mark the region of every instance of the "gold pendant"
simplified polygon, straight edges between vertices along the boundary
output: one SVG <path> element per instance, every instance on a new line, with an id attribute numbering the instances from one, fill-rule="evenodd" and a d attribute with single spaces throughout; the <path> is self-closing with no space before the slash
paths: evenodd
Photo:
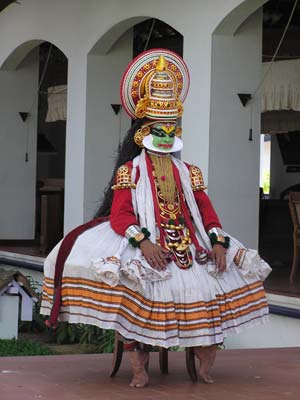
<path id="1" fill-rule="evenodd" d="M 176 248 L 176 251 L 185 251 L 187 249 L 188 245 L 183 243 L 179 244 Z"/>

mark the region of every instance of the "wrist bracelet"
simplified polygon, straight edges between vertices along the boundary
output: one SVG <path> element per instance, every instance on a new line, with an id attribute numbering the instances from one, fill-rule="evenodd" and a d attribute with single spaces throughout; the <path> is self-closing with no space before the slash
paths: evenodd
<path id="1" fill-rule="evenodd" d="M 134 247 L 139 247 L 141 242 L 148 239 L 150 236 L 150 232 L 145 228 L 139 229 L 141 228 L 135 225 L 132 225 L 128 227 L 125 233 L 125 235 L 128 239 L 129 243 Z"/>
<path id="2" fill-rule="evenodd" d="M 211 233 L 209 236 L 210 240 L 212 246 L 216 244 L 220 244 L 221 245 L 226 249 L 229 247 L 230 243 L 230 238 L 227 236 L 222 236 L 218 235 L 218 237 L 215 233 Z"/>
<path id="3" fill-rule="evenodd" d="M 223 231 L 219 228 L 213 228 L 209 230 L 208 233 L 212 247 L 215 244 L 219 244 L 223 246 L 226 250 L 230 245 L 230 238 L 227 236 L 225 236 Z"/>

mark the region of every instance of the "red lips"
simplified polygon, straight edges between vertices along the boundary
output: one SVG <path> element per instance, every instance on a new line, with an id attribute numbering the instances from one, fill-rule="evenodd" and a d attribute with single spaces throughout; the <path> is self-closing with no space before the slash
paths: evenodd
<path id="1" fill-rule="evenodd" d="M 159 144 L 158 147 L 169 148 L 173 147 L 172 146 L 171 144 Z"/>

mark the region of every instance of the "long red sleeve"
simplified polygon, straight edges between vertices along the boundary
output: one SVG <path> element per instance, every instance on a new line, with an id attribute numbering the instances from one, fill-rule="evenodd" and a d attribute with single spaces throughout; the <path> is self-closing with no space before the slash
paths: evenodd
<path id="1" fill-rule="evenodd" d="M 204 191 L 195 191 L 194 193 L 197 204 L 202 217 L 203 222 L 206 232 L 215 227 L 217 227 L 222 228 L 221 224 L 217 215 L 209 198 Z"/>
<path id="2" fill-rule="evenodd" d="M 139 225 L 139 222 L 134 213 L 132 202 L 131 188 L 123 188 L 118 190 L 114 190 L 113 200 L 111 209 L 110 218 L 110 222 L 112 227 L 115 232 L 122 236 L 125 236 L 125 232 L 127 228 L 131 225 Z M 131 175 L 132 161 L 130 161 L 125 164 L 129 169 Z M 136 172 L 136 182 L 139 177 L 139 169 Z M 117 176 L 115 182 L 115 184 L 117 180 Z"/>
<path id="3" fill-rule="evenodd" d="M 113 201 L 110 216 L 110 222 L 112 227 L 115 232 L 125 237 L 125 232 L 127 228 L 131 225 L 140 225 L 134 213 L 132 202 L 131 189 L 123 189 L 121 190 L 115 190 L 114 193 Z"/>

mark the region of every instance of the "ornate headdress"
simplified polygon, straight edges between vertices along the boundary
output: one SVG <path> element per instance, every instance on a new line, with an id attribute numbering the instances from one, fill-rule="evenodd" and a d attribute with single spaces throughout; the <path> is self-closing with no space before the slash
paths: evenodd
<path id="1" fill-rule="evenodd" d="M 148 121 L 136 133 L 135 138 L 135 142 L 142 147 L 142 143 L 144 139 L 150 132 L 150 126 L 154 123 L 158 122 L 171 123 L 175 124 L 178 117 L 182 117 L 183 109 L 182 104 L 187 94 L 189 87 L 189 75 L 187 67 L 182 58 L 174 52 L 164 49 L 151 49 L 140 54 L 130 63 L 123 76 L 121 82 L 121 98 L 123 106 L 130 117 L 134 119 L 146 118 Z M 178 128 L 176 134 L 178 138 L 181 134 L 181 129 Z"/>

